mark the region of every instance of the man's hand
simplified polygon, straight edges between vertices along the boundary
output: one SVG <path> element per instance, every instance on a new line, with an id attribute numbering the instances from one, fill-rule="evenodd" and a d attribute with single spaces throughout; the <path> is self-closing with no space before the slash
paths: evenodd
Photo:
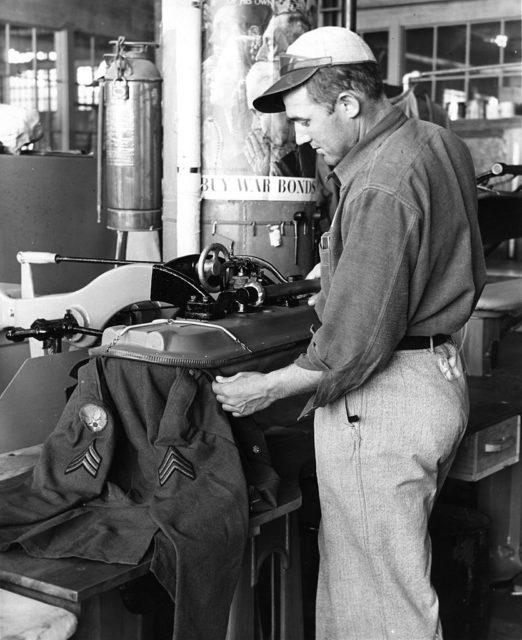
<path id="1" fill-rule="evenodd" d="M 277 397 L 271 397 L 266 380 L 266 374 L 254 372 L 240 372 L 231 377 L 216 376 L 215 382 L 212 383 L 212 387 L 217 399 L 222 405 L 223 410 L 231 413 L 235 417 L 243 417 L 254 413 L 269 406 Z"/>
<path id="2" fill-rule="evenodd" d="M 215 382 L 212 383 L 212 388 L 224 410 L 231 413 L 235 417 L 243 417 L 264 409 L 277 400 L 302 393 L 315 391 L 322 375 L 321 371 L 304 369 L 292 364 L 287 367 L 264 374 L 256 372 L 241 372 L 231 377 L 216 376 Z"/>

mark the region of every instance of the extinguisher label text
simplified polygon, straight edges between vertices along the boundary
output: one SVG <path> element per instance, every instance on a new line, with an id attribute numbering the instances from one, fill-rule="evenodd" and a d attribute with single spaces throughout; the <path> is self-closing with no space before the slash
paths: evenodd
<path id="1" fill-rule="evenodd" d="M 135 161 L 135 132 L 134 115 L 132 111 L 132 106 L 129 100 L 115 100 L 107 106 L 106 147 L 106 154 L 107 164 L 115 166 L 133 166 Z"/>

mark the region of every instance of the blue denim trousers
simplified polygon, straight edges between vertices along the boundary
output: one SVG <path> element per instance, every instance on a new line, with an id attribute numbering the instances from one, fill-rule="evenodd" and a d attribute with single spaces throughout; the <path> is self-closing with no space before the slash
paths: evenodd
<path id="1" fill-rule="evenodd" d="M 316 461 L 322 517 L 319 535 L 320 563 L 316 615 L 316 640 L 442 640 L 437 597 L 430 580 L 431 548 L 427 525 L 436 495 L 448 472 L 466 427 L 469 410 L 467 383 L 456 346 L 451 341 L 433 349 L 396 351 L 387 368 L 356 390 L 335 402 L 315 412 Z"/>

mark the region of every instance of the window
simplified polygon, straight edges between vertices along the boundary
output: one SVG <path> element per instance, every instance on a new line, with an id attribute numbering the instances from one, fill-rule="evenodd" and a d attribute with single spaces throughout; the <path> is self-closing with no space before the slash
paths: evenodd
<path id="1" fill-rule="evenodd" d="M 47 30 L 35 27 L 10 24 L 0 22 L 0 103 L 12 105 L 27 110 L 36 110 L 39 114 L 44 136 L 33 147 L 46 150 L 78 150 L 84 153 L 92 153 L 96 146 L 98 99 L 99 90 L 95 78 L 96 71 L 106 54 L 112 51 L 108 38 L 85 34 L 78 32 L 72 34 L 72 45 L 67 38 L 60 37 L 67 32 Z M 71 68 L 74 78 L 60 77 L 59 72 Z M 68 127 L 67 132 L 61 129 Z"/>
<path id="2" fill-rule="evenodd" d="M 505 47 L 502 48 L 503 60 L 505 64 L 521 63 L 522 20 L 511 20 L 504 23 L 504 33 L 506 37 Z M 517 102 L 522 103 L 522 73 L 515 73 L 508 75 L 504 74 L 501 79 L 500 98 Z"/>
<path id="3" fill-rule="evenodd" d="M 52 147 L 55 143 L 58 132 L 56 119 L 57 99 L 57 57 L 54 33 L 46 30 L 0 23 L 0 101 L 30 111 L 35 110 L 39 112 L 45 136 L 38 144 L 46 147 Z"/>
<path id="4" fill-rule="evenodd" d="M 460 96 L 459 100 L 463 102 L 475 99 L 486 101 L 490 98 L 501 99 L 508 99 L 508 95 L 516 96 L 516 88 L 520 89 L 520 67 L 521 57 L 520 46 L 522 25 L 520 20 L 500 20 L 491 22 L 477 22 L 421 28 L 406 29 L 405 46 L 405 73 L 416 71 L 427 76 L 422 82 L 432 99 L 443 105 L 448 102 L 448 96 Z M 522 102 L 522 98 L 518 98 L 517 102 Z"/>
<path id="5" fill-rule="evenodd" d="M 345 3 L 341 0 L 322 0 L 319 4 L 319 17 L 318 26 L 345 26 Z"/>
<path id="6" fill-rule="evenodd" d="M 74 124 L 71 134 L 71 147 L 87 154 L 94 152 L 96 148 L 97 119 L 99 100 L 99 87 L 95 77 L 98 68 L 104 59 L 104 55 L 112 52 L 113 47 L 107 39 L 85 34 L 80 32 L 75 32 L 74 37 L 73 52 L 75 76 Z"/>
<path id="7" fill-rule="evenodd" d="M 373 52 L 380 67 L 383 77 L 386 78 L 388 71 L 388 59 L 389 37 L 388 31 L 380 31 L 378 32 L 366 32 L 361 34 L 365 41 L 369 46 Z"/>

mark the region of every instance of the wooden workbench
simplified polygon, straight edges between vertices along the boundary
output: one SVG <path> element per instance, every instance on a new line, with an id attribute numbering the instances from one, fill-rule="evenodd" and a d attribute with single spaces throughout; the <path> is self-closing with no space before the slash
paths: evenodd
<path id="1" fill-rule="evenodd" d="M 30 557 L 17 545 L 7 551 L 0 553 L 0 588 L 60 607 L 77 614 L 79 624 L 73 640 L 150 640 L 155 616 L 132 614 L 126 609 L 118 592 L 118 588 L 149 573 L 151 554 L 147 555 L 138 565 L 111 564 L 75 558 L 47 559 Z M 249 523 L 249 543 L 245 556 L 240 602 L 244 610 L 236 612 L 236 628 L 229 632 L 229 640 L 249 640 L 254 601 L 250 602 L 245 584 L 253 583 L 251 576 L 251 567 L 253 560 L 271 549 L 270 545 L 276 540 L 278 548 L 284 549 L 290 542 L 290 526 L 289 515 L 297 511 L 301 504 L 301 491 L 295 482 L 282 482 L 278 498 L 278 506 L 268 511 L 251 516 Z M 36 463 L 41 447 L 37 446 L 6 454 L 0 454 L 0 478 L 12 477 L 21 471 L 25 471 Z M 301 606 L 295 595 L 295 582 L 280 596 L 286 598 L 290 618 L 294 616 L 294 611 Z M 272 528 L 268 537 L 260 535 L 265 525 Z"/>

